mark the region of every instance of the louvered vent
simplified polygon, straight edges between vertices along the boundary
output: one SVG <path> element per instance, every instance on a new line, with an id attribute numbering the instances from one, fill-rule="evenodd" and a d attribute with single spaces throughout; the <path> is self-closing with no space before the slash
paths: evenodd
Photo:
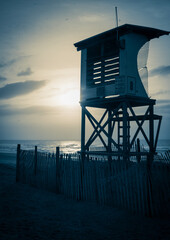
<path id="1" fill-rule="evenodd" d="M 113 84 L 115 82 L 115 78 L 120 75 L 119 74 L 119 53 L 113 42 L 108 42 L 102 45 L 98 45 L 98 47 L 93 48 L 89 48 L 87 52 L 87 87 L 92 87 L 100 85 L 103 85 L 111 83 Z"/>

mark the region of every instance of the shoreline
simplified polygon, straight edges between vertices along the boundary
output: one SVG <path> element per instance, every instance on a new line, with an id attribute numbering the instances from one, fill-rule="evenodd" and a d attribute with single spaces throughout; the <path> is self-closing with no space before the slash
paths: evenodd
<path id="1" fill-rule="evenodd" d="M 35 150 L 35 146 L 37 146 L 38 151 L 46 152 L 51 153 L 56 152 L 56 147 L 59 146 L 61 151 L 61 152 L 70 153 L 74 153 L 78 151 L 80 151 L 81 145 L 80 141 L 70 141 L 50 140 L 0 140 L 0 152 L 5 153 L 15 153 L 16 155 L 17 149 L 17 145 L 19 144 L 21 145 L 21 149 L 26 150 L 30 150 L 34 151 Z M 157 150 L 158 154 L 163 153 L 170 149 L 170 139 L 158 139 Z M 148 148 L 147 144 L 141 139 L 141 148 L 142 146 L 146 149 Z M 95 148 L 102 147 L 100 142 L 96 142 L 93 147 Z"/>
<path id="2" fill-rule="evenodd" d="M 13 167 L 16 168 L 16 153 L 4 153 L 0 152 L 0 164 L 5 164 Z"/>

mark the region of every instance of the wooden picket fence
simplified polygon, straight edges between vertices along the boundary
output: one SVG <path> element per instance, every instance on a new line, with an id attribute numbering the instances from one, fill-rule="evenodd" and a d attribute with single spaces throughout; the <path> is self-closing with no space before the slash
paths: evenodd
<path id="1" fill-rule="evenodd" d="M 170 162 L 162 160 L 153 162 L 152 166 L 148 166 L 147 161 L 142 161 L 139 163 L 131 161 L 127 162 L 115 160 L 109 162 L 103 159 L 96 158 L 82 161 L 78 154 L 59 154 L 59 149 L 57 148 L 56 154 L 50 154 L 38 152 L 36 147 L 34 151 L 26 151 L 22 150 L 18 146 L 17 157 L 16 180 L 23 183 L 29 184 L 36 187 L 52 191 L 63 194 L 73 199 L 94 201 L 104 205 L 108 205 L 128 210 L 135 213 L 147 216 L 157 216 L 165 214 L 169 211 L 169 207 L 168 203 L 170 199 Z"/>

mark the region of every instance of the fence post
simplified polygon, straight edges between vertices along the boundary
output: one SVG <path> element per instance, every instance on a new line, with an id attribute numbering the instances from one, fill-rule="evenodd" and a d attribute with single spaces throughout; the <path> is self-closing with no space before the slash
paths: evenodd
<path id="1" fill-rule="evenodd" d="M 34 173 L 36 176 L 37 170 L 37 146 L 35 146 L 35 150 L 34 163 Z"/>
<path id="2" fill-rule="evenodd" d="M 87 155 L 86 160 L 89 161 L 89 152 L 88 154 L 89 150 L 89 146 L 87 149 Z"/>
<path id="3" fill-rule="evenodd" d="M 137 138 L 137 154 L 138 152 L 137 158 L 137 162 L 140 163 L 141 161 L 140 148 L 140 140 L 141 139 Z"/>
<path id="4" fill-rule="evenodd" d="M 60 149 L 59 147 L 56 147 L 56 192 L 59 193 L 59 188 L 60 186 L 59 187 L 60 181 L 60 172 L 59 163 Z"/>
<path id="5" fill-rule="evenodd" d="M 19 169 L 20 165 L 19 167 L 20 163 L 20 154 L 21 146 L 19 143 L 17 146 L 17 152 L 16 165 L 16 182 L 20 181 L 19 180 L 19 176 L 20 172 Z"/>
<path id="6" fill-rule="evenodd" d="M 152 172 L 151 168 L 152 164 L 151 160 L 152 162 L 152 156 L 150 160 L 150 153 L 147 157 L 147 167 L 146 165 L 147 169 L 147 193 L 148 209 L 148 216 L 151 217 L 152 217 L 154 213 L 153 212 L 153 199 L 152 184 Z"/>

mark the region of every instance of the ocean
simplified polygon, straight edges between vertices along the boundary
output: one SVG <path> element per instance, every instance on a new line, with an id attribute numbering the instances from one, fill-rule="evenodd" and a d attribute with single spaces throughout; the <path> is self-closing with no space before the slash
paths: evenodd
<path id="1" fill-rule="evenodd" d="M 38 150 L 38 151 L 45 152 L 55 153 L 56 149 L 56 147 L 60 147 L 60 151 L 62 152 L 69 153 L 74 153 L 80 150 L 80 141 L 67 141 L 49 140 L 0 140 L 0 153 L 16 153 L 17 149 L 17 144 L 19 144 L 21 145 L 21 149 L 26 150 L 34 150 L 35 146 L 37 146 Z"/>
<path id="2" fill-rule="evenodd" d="M 16 162 L 17 143 L 21 145 L 21 149 L 26 150 L 34 150 L 35 146 L 37 146 L 38 150 L 38 151 L 50 153 L 55 153 L 56 151 L 56 147 L 60 146 L 60 152 L 63 153 L 75 153 L 79 151 L 80 151 L 80 147 L 81 145 L 80 141 L 69 141 L 49 140 L 0 140 L 0 163 L 4 163 L 15 166 Z M 157 150 L 158 154 L 163 153 L 170 149 L 170 139 L 168 140 L 163 139 L 158 141 Z M 141 144 L 147 151 L 149 147 L 145 146 L 145 143 L 141 139 Z M 98 142 L 93 146 L 97 148 L 101 146 L 100 142 Z"/>
<path id="3" fill-rule="evenodd" d="M 78 151 L 80 151 L 80 147 L 81 145 L 80 141 L 68 141 L 50 140 L 0 140 L 0 153 L 13 153 L 15 154 L 17 150 L 17 144 L 21 144 L 21 149 L 26 150 L 34 150 L 34 147 L 37 146 L 38 150 L 39 151 L 46 152 L 55 153 L 56 149 L 56 147 L 60 146 L 60 151 L 66 153 L 74 153 Z M 170 150 L 170 139 L 163 139 L 158 141 L 157 150 L 158 153 L 164 152 L 168 150 Z M 141 140 L 141 146 L 142 144 L 147 151 L 148 148 L 144 142 L 144 141 Z M 98 141 L 94 147 L 99 147 L 100 145 L 100 143 Z"/>
<path id="4" fill-rule="evenodd" d="M 56 147 L 60 146 L 60 152 L 69 153 L 74 153 L 80 150 L 80 141 L 64 141 L 46 140 L 0 140 L 0 163 L 7 164 L 13 167 L 17 166 L 16 165 L 16 160 L 17 144 L 19 144 L 21 145 L 21 149 L 26 150 L 34 150 L 35 148 L 36 145 L 38 150 L 38 151 L 50 153 L 55 153 L 56 151 Z"/>

